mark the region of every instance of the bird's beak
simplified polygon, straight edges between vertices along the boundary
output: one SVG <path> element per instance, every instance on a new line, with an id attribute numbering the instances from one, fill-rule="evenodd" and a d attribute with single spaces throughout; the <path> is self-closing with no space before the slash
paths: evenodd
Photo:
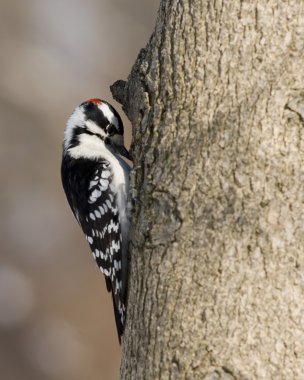
<path id="1" fill-rule="evenodd" d="M 129 152 L 125 147 L 124 145 L 115 145 L 115 153 L 116 153 L 122 156 L 123 157 L 127 158 L 128 160 L 132 161 L 132 158 Z"/>
<path id="2" fill-rule="evenodd" d="M 132 161 L 132 158 L 128 150 L 125 148 L 124 143 L 123 136 L 117 134 L 112 137 L 110 141 L 111 141 L 111 147 L 114 152 L 114 153 L 118 154 L 123 157 L 127 158 L 128 160 Z"/>

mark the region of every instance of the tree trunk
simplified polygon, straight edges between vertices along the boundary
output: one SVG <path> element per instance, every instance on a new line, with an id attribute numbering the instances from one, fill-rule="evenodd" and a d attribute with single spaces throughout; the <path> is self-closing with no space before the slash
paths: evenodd
<path id="1" fill-rule="evenodd" d="M 133 155 L 135 160 L 131 193 L 134 205 L 127 323 L 123 344 L 121 380 L 186 379 L 304 379 L 304 373 L 304 201 L 304 30 L 304 0 L 275 1 L 271 0 L 237 0 L 233 1 L 189 0 L 162 0 L 154 32 L 146 48 L 141 51 L 127 82 L 117 81 L 112 87 L 113 96 L 121 102 L 133 125 Z"/>

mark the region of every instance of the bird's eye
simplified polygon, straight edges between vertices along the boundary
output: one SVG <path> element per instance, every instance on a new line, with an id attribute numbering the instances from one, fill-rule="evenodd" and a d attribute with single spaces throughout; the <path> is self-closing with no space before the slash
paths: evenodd
<path id="1" fill-rule="evenodd" d="M 116 131 L 116 127 L 115 129 L 114 125 L 110 124 L 106 127 L 107 134 L 110 136 L 114 135 Z"/>

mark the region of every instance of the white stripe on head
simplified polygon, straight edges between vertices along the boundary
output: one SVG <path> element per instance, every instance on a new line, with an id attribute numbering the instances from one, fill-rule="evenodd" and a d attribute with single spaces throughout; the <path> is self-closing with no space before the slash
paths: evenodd
<path id="1" fill-rule="evenodd" d="M 82 109 L 82 107 L 78 106 L 74 111 L 68 120 L 64 133 L 64 150 L 67 150 L 70 144 L 73 137 L 73 130 L 74 130 L 76 126 L 84 128 L 85 124 L 85 118 L 84 113 Z"/>
<path id="2" fill-rule="evenodd" d="M 86 122 L 86 126 L 88 130 L 89 131 L 95 134 L 97 134 L 101 136 L 105 137 L 107 136 L 104 130 L 100 127 L 94 122 L 91 120 L 87 120 Z"/>
<path id="3" fill-rule="evenodd" d="M 100 103 L 102 104 L 98 104 L 98 108 L 102 111 L 104 115 L 109 121 L 109 122 L 115 126 L 118 131 L 119 129 L 119 122 L 117 118 L 111 110 L 109 106 L 105 103 Z"/>

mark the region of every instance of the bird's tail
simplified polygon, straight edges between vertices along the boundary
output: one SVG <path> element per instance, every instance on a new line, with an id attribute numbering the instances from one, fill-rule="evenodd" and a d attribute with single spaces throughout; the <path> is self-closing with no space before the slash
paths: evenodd
<path id="1" fill-rule="evenodd" d="M 118 305 L 117 307 L 115 298 L 114 293 L 112 290 L 112 296 L 114 312 L 116 325 L 119 342 L 121 345 L 121 338 L 123 334 L 124 330 L 124 310 L 119 311 Z M 119 302 L 121 302 L 120 300 Z"/>
<path id="2" fill-rule="evenodd" d="M 112 295 L 113 306 L 116 325 L 119 342 L 121 345 L 121 338 L 123 334 L 124 330 L 125 311 L 125 307 L 118 294 L 114 294 L 114 289 L 113 291 L 112 283 L 109 278 L 106 278 L 106 283 L 107 289 Z"/>

